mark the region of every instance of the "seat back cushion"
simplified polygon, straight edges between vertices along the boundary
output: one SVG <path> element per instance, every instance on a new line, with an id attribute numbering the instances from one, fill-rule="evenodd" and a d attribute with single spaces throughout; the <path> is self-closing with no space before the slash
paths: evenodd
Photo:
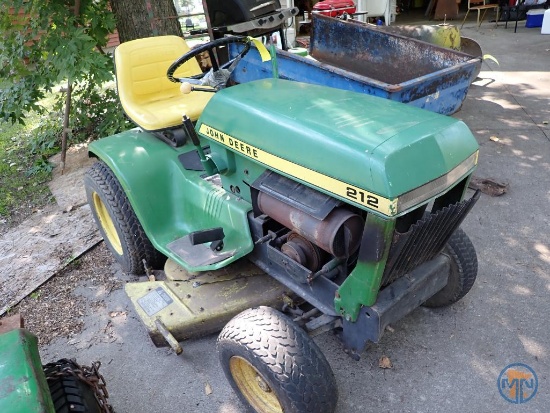
<path id="1" fill-rule="evenodd" d="M 196 92 L 186 96 L 182 95 L 179 89 L 180 84 L 169 81 L 166 75 L 168 67 L 178 58 L 190 50 L 184 39 L 176 36 L 158 36 L 149 38 L 138 39 L 122 43 L 115 51 L 115 68 L 119 98 L 126 113 L 135 123 L 147 130 L 154 130 L 174 126 L 174 116 L 176 124 L 181 121 L 181 113 L 169 113 L 174 108 L 175 101 L 192 100 Z M 196 59 L 191 59 L 176 71 L 175 77 L 188 77 L 203 73 Z M 208 100 L 201 97 L 202 108 Z"/>

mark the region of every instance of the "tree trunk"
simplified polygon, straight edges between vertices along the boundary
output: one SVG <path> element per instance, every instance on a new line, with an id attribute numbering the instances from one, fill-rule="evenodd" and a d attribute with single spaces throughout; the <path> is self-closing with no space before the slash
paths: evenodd
<path id="1" fill-rule="evenodd" d="M 178 19 L 173 0 L 111 0 L 111 5 L 116 18 L 120 42 L 124 42 L 135 39 L 140 38 L 162 35 L 176 35 L 182 37 L 183 33 Z"/>

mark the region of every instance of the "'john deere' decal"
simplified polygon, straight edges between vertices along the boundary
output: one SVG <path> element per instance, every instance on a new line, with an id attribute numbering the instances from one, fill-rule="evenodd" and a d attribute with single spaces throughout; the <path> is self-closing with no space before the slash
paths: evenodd
<path id="1" fill-rule="evenodd" d="M 201 124 L 199 131 L 200 133 L 225 146 L 265 165 L 272 168 L 322 189 L 330 192 L 340 197 L 373 210 L 375 210 L 387 216 L 394 216 L 397 212 L 397 199 L 390 200 L 357 187 L 322 174 L 264 151 L 205 124 Z"/>

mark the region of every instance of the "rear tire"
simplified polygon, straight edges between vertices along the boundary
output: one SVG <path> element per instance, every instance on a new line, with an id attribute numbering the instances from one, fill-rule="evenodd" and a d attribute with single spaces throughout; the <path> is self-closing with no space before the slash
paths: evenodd
<path id="1" fill-rule="evenodd" d="M 315 342 L 295 323 L 291 319 L 274 309 L 267 307 L 260 307 L 247 310 L 234 317 L 224 328 L 218 338 L 217 346 L 223 371 L 231 385 L 248 411 L 260 413 L 331 413 L 335 410 L 338 396 L 336 383 L 331 367 Z"/>
<path id="2" fill-rule="evenodd" d="M 463 298 L 470 290 L 474 284 L 477 276 L 478 266 L 477 255 L 474 247 L 470 239 L 462 229 L 458 228 L 452 235 L 444 248 L 443 253 L 449 256 L 451 260 L 450 271 L 447 285 L 424 303 L 424 306 L 435 308 L 440 307 L 447 306 L 456 302 Z"/>
<path id="3" fill-rule="evenodd" d="M 95 396 L 93 389 L 88 385 L 74 376 L 57 376 L 55 375 L 65 369 L 75 369 L 68 359 L 67 362 L 60 364 L 54 363 L 44 366 L 44 372 L 47 378 L 49 388 L 54 407 L 56 413 L 70 413 L 74 412 L 91 413 L 101 413 L 101 408 Z"/>
<path id="4" fill-rule="evenodd" d="M 89 204 L 91 208 L 94 219 L 107 246 L 121 266 L 124 272 L 135 274 L 143 274 L 145 270 L 142 260 L 145 259 L 148 265 L 154 268 L 161 268 L 166 258 L 155 249 L 147 237 L 121 185 L 111 169 L 103 161 L 98 161 L 87 171 L 84 180 L 87 198 Z"/>

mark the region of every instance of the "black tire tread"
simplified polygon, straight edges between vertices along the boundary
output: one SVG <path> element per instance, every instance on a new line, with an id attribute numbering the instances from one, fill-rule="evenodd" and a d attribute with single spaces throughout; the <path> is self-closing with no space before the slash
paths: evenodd
<path id="1" fill-rule="evenodd" d="M 229 369 L 229 359 L 233 354 L 247 355 L 246 359 L 260 371 L 258 364 L 263 365 L 268 371 L 266 379 L 274 380 L 275 390 L 285 412 L 292 413 L 312 412 L 319 413 L 332 413 L 335 409 L 338 396 L 336 382 L 331 367 L 319 348 L 309 336 L 287 316 L 269 307 L 259 307 L 244 311 L 232 319 L 224 328 L 218 338 L 218 348 L 223 369 L 228 379 L 244 404 L 248 405 L 233 381 Z"/>
<path id="2" fill-rule="evenodd" d="M 458 228 L 450 238 L 443 252 L 451 258 L 451 270 L 447 286 L 433 296 L 424 303 L 425 306 L 436 308 L 450 305 L 460 300 L 470 291 L 474 284 L 477 277 L 478 267 L 477 255 L 474 247 L 470 239 L 462 229 Z"/>
<path id="3" fill-rule="evenodd" d="M 124 191 L 118 180 L 110 168 L 103 161 L 98 161 L 89 168 L 85 175 L 84 180 L 88 196 L 88 202 L 91 206 L 94 218 L 104 237 L 106 239 L 94 210 L 90 191 L 97 192 L 111 213 L 111 218 L 119 234 L 120 239 L 126 254 L 119 256 L 106 240 L 107 245 L 122 266 L 125 272 L 135 274 L 142 274 L 146 271 L 141 260 L 145 259 L 148 264 L 156 269 L 164 262 L 165 257 L 153 247 L 136 216 Z"/>
<path id="4" fill-rule="evenodd" d="M 99 404 L 96 399 L 92 388 L 74 376 L 65 376 L 51 377 L 56 373 L 62 369 L 57 366 L 45 366 L 44 371 L 48 379 L 48 384 L 52 401 L 54 405 L 54 409 L 56 413 L 72 413 L 76 412 L 85 413 L 100 413 L 101 409 Z M 68 365 L 62 366 L 67 367 Z"/>

